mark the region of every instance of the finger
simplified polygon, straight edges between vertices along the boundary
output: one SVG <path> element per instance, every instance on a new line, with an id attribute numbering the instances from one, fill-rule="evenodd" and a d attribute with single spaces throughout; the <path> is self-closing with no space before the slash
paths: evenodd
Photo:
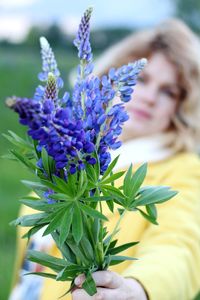
<path id="1" fill-rule="evenodd" d="M 72 300 L 81 300 L 79 299 L 84 300 L 100 300 L 98 299 L 98 295 L 97 293 L 93 296 L 88 295 L 88 294 L 85 290 L 81 289 L 75 289 L 77 290 L 73 291 L 72 296 Z"/>
<path id="2" fill-rule="evenodd" d="M 106 270 L 107 271 L 97 271 L 91 274 L 96 284 L 96 286 L 102 287 L 113 288 L 118 288 L 123 282 L 123 277 L 114 272 Z M 83 274 L 82 274 L 75 278 L 75 285 L 81 287 L 85 279 L 85 275 Z"/>
<path id="3" fill-rule="evenodd" d="M 119 300 L 124 299 L 122 293 L 120 293 L 118 289 L 113 289 L 101 288 L 97 288 L 97 292 L 95 295 L 91 296 L 88 295 L 83 289 L 79 289 L 75 290 L 72 294 L 72 300 L 109 300 Z"/>
<path id="4" fill-rule="evenodd" d="M 93 273 L 92 276 L 97 286 L 101 287 L 105 287 L 113 289 L 117 288 L 121 286 L 123 282 L 123 277 L 114 272 L 106 270 L 107 271 L 98 271 Z"/>

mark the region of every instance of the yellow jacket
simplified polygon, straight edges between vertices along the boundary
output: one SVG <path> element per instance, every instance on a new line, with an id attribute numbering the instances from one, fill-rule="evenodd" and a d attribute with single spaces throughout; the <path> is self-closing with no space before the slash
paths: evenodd
<path id="1" fill-rule="evenodd" d="M 133 262 L 129 261 L 109 268 L 125 276 L 133 277 L 139 280 L 147 290 L 150 300 L 192 300 L 200 289 L 200 160 L 195 154 L 189 153 L 181 153 L 163 161 L 155 163 L 149 163 L 147 175 L 144 185 L 167 185 L 180 192 L 171 200 L 157 206 L 158 210 L 158 218 L 159 226 L 153 225 L 144 219 L 139 213 L 131 212 L 126 214 L 121 224 L 121 229 L 118 235 L 119 245 L 131 241 L 141 241 L 138 245 L 123 252 L 123 255 L 133 256 L 139 259 Z M 56 300 L 60 296 L 65 293 L 69 286 L 68 282 L 57 282 L 51 279 L 45 279 L 42 293 L 41 300 Z M 27 229 L 23 228 L 19 228 L 18 235 L 18 252 L 17 259 L 16 274 L 20 267 L 25 253 L 26 245 L 26 241 L 21 239 L 21 237 Z M 109 220 L 108 229 L 111 230 L 118 220 L 118 214 L 111 214 L 106 206 L 104 212 L 108 216 Z M 60 256 L 58 249 L 54 244 L 49 254 L 56 256 Z M 22 214 L 26 214 L 30 213 L 30 208 L 23 208 Z M 71 295 L 67 295 L 63 299 L 67 300 L 71 299 Z"/>

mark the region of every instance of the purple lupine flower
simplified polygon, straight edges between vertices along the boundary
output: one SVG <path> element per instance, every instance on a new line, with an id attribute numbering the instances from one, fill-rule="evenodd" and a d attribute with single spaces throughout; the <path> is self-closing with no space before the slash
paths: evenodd
<path id="1" fill-rule="evenodd" d="M 56 203 L 56 200 L 55 200 L 50 197 L 53 193 L 54 195 L 54 191 L 50 189 L 47 190 L 47 191 L 43 193 L 44 198 L 46 199 L 48 204 L 52 204 Z"/>
<path id="2" fill-rule="evenodd" d="M 74 174 L 77 171 L 83 170 L 86 163 L 92 164 L 96 164 L 96 159 L 92 153 L 97 153 L 100 164 L 101 175 L 105 172 L 111 160 L 109 149 L 116 149 L 122 145 L 118 138 L 122 130 L 122 125 L 127 121 L 128 116 L 124 108 L 124 102 L 130 101 L 132 92 L 137 79 L 138 74 L 146 63 L 145 58 L 134 63 L 123 66 L 115 70 L 114 68 L 110 69 L 109 73 L 100 79 L 91 74 L 93 68 L 92 61 L 92 53 L 89 38 L 90 33 L 89 29 L 89 25 L 92 9 L 90 8 L 85 12 L 80 24 L 77 36 L 74 43 L 78 49 L 78 53 L 80 60 L 78 71 L 77 81 L 73 89 L 72 98 L 67 91 L 60 99 L 57 95 L 62 82 L 55 58 L 52 50 L 46 39 L 42 37 L 40 40 L 43 66 L 43 72 L 39 74 L 39 79 L 46 82 L 45 86 L 39 85 L 37 88 L 33 99 L 23 98 L 11 98 L 12 105 L 10 105 L 19 115 L 21 124 L 28 126 L 28 133 L 33 139 L 38 141 L 37 150 L 41 153 L 43 146 L 55 162 L 56 175 L 60 177 L 60 170 L 67 179 L 68 173 Z M 120 96 L 121 102 L 113 105 L 113 100 L 116 96 Z M 39 158 L 37 165 L 40 169 L 43 169 L 42 160 Z"/>
<path id="3" fill-rule="evenodd" d="M 74 45 L 77 47 L 78 51 L 78 55 L 81 60 L 85 60 L 89 63 L 92 59 L 92 53 L 90 44 L 89 40 L 90 32 L 89 24 L 91 16 L 92 10 L 92 8 L 88 8 L 85 12 L 81 20 L 77 34 L 76 38 L 74 41 Z M 87 69 L 83 71 L 85 71 L 90 73 L 90 70 Z"/>
<path id="4" fill-rule="evenodd" d="M 41 72 L 38 76 L 38 78 L 42 81 L 47 81 L 49 72 L 53 73 L 58 81 L 57 83 L 59 88 L 61 88 L 63 84 L 63 82 L 59 76 L 60 76 L 60 72 L 57 66 L 57 62 L 56 62 L 54 54 L 48 42 L 45 37 L 41 37 L 40 40 L 41 50 L 42 62 L 42 66 L 43 72 Z"/>

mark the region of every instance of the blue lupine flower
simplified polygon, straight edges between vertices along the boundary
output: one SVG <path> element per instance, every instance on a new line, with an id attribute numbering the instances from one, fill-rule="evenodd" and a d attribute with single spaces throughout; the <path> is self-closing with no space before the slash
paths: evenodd
<path id="1" fill-rule="evenodd" d="M 124 103 L 130 100 L 133 92 L 133 88 L 136 83 L 138 75 L 146 63 L 145 59 L 121 67 L 117 69 L 111 68 L 108 75 L 104 75 L 101 79 L 91 74 L 93 68 L 92 63 L 92 53 L 89 38 L 90 34 L 89 29 L 89 23 L 92 10 L 90 7 L 85 13 L 81 21 L 75 42 L 80 60 L 78 71 L 77 81 L 73 89 L 72 98 L 68 92 L 64 93 L 63 97 L 59 98 L 58 93 L 62 85 L 62 81 L 53 52 L 45 37 L 40 38 L 42 59 L 42 73 L 39 74 L 39 79 L 45 82 L 45 86 L 39 85 L 37 88 L 33 99 L 23 98 L 15 98 L 10 99 L 12 103 L 11 107 L 19 114 L 21 124 L 28 126 L 28 133 L 32 138 L 38 142 L 37 151 L 41 152 L 43 147 L 53 159 L 55 163 L 56 175 L 60 177 L 60 169 L 67 179 L 68 173 L 74 174 L 76 172 L 84 169 L 86 163 L 92 164 L 96 164 L 96 159 L 92 153 L 97 153 L 100 164 L 101 175 L 105 172 L 111 160 L 110 149 L 116 149 L 120 147 L 121 143 L 118 138 L 122 131 L 123 124 L 129 119 L 124 107 Z M 42 159 L 39 157 L 37 164 L 38 168 L 43 169 Z M 120 96 L 121 102 L 113 105 L 113 99 Z M 49 176 L 44 171 L 45 176 Z"/>
<path id="2" fill-rule="evenodd" d="M 54 191 L 50 189 L 47 190 L 49 191 L 44 192 L 43 195 L 45 199 L 46 199 L 48 204 L 52 204 L 56 203 L 56 200 L 55 200 L 50 197 L 53 193 L 54 195 Z"/>
<path id="3" fill-rule="evenodd" d="M 90 32 L 89 24 L 91 16 L 92 10 L 92 8 L 88 8 L 85 12 L 81 20 L 77 34 L 75 41 L 74 39 L 74 44 L 78 49 L 78 55 L 81 60 L 85 60 L 89 63 L 92 59 L 92 55 L 91 48 L 89 40 Z M 83 71 L 87 72 L 85 73 L 89 72 L 90 74 L 90 70 L 87 69 Z"/>

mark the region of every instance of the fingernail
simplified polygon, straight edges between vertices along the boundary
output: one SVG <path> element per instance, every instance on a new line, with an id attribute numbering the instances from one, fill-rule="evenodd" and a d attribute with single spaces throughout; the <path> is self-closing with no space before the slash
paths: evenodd
<path id="1" fill-rule="evenodd" d="M 80 277 L 77 277 L 74 282 L 76 286 L 77 285 L 80 285 L 82 281 Z"/>

